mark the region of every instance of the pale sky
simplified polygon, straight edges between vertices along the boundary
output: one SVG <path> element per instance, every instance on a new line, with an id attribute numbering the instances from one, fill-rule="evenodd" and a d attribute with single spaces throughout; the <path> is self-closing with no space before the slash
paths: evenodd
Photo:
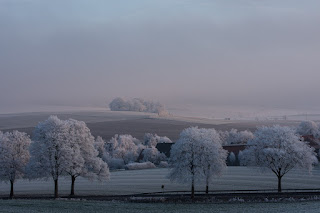
<path id="1" fill-rule="evenodd" d="M 102 106 L 115 97 L 138 97 L 160 101 L 169 106 L 178 103 L 186 103 L 246 105 L 264 105 L 290 107 L 320 108 L 320 0 L 314 0 L 227 0 L 85 0 L 0 0 L 0 110 L 5 107 L 35 104 L 44 105 Z"/>

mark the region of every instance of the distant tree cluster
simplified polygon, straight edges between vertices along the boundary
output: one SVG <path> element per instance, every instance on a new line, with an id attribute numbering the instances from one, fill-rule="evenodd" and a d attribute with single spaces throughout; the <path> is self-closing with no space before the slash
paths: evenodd
<path id="1" fill-rule="evenodd" d="M 159 143 L 173 143 L 168 137 L 164 136 L 164 137 L 156 135 L 158 134 L 147 133 L 144 135 L 144 145 L 148 147 L 154 147 Z"/>
<path id="2" fill-rule="evenodd" d="M 149 162 L 145 162 L 141 163 L 130 163 L 125 166 L 126 169 L 129 170 L 134 170 L 145 169 L 149 169 L 156 168 L 156 167 L 153 163 Z"/>
<path id="3" fill-rule="evenodd" d="M 168 113 L 165 108 L 162 104 L 158 102 L 148 101 L 138 98 L 134 98 L 130 100 L 125 100 L 119 97 L 113 99 L 109 105 L 111 111 L 130 111 L 143 112 L 156 113 L 162 116 L 164 116 L 168 115 Z"/>
<path id="4" fill-rule="evenodd" d="M 304 121 L 300 123 L 296 130 L 297 133 L 302 136 L 311 136 L 315 138 L 319 138 L 320 136 L 320 125 L 316 123 L 313 121 Z"/>
<path id="5" fill-rule="evenodd" d="M 229 131 L 219 131 L 220 138 L 223 145 L 232 145 L 241 144 L 245 144 L 254 137 L 253 133 L 247 130 L 243 131 L 239 131 L 236 129 L 232 129 Z"/>
<path id="6" fill-rule="evenodd" d="M 100 137 L 97 138 L 95 145 L 100 155 L 104 161 L 107 162 L 111 169 L 123 169 L 127 164 L 135 162 L 150 162 L 159 165 L 161 161 L 166 161 L 166 156 L 162 153 L 160 153 L 156 147 L 157 143 L 173 143 L 170 139 L 166 137 L 161 137 L 155 134 L 146 133 L 144 137 L 144 141 L 142 142 L 136 138 L 135 138 L 130 135 L 116 135 L 107 142 Z"/>

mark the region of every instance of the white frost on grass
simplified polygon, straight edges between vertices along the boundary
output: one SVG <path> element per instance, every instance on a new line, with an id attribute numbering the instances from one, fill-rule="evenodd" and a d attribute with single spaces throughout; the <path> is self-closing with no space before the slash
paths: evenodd
<path id="1" fill-rule="evenodd" d="M 167 168 L 154 168 L 156 169 L 136 170 L 131 170 L 115 171 L 110 173 L 110 181 L 102 183 L 98 181 L 90 181 L 84 178 L 79 177 L 77 181 L 76 190 L 78 195 L 126 195 L 142 193 L 158 192 L 162 191 L 161 186 L 164 185 L 164 192 L 169 191 L 176 191 L 180 190 L 187 191 L 191 190 L 189 186 L 170 182 L 166 177 L 169 171 Z M 272 172 L 260 173 L 258 168 L 255 170 L 251 168 L 243 167 L 228 167 L 223 177 L 215 179 L 210 190 L 241 190 L 246 189 L 250 190 L 257 189 L 277 189 L 277 181 L 276 177 Z M 283 177 L 283 189 L 314 189 L 319 188 L 320 169 L 317 166 L 310 175 L 298 170 L 293 170 Z M 15 194 L 52 195 L 53 183 L 52 179 L 44 180 L 33 180 L 31 181 L 22 179 L 17 181 L 15 185 Z M 69 177 L 62 177 L 59 181 L 60 195 L 69 195 L 70 191 L 70 185 L 71 181 Z M 0 183 L 0 195 L 7 196 L 10 188 L 10 184 Z M 205 184 L 201 184 L 197 186 L 197 190 L 205 190 Z"/>
<path id="2" fill-rule="evenodd" d="M 130 163 L 125 166 L 125 169 L 128 170 L 136 170 L 147 169 L 156 168 L 156 167 L 153 163 L 149 162 L 144 162 L 142 163 Z"/>
<path id="3" fill-rule="evenodd" d="M 153 212 L 169 212 L 176 213 L 181 212 L 188 213 L 195 212 L 199 213 L 210 212 L 298 212 L 319 213 L 319 201 L 297 202 L 266 203 L 217 203 L 198 203 L 190 204 L 168 203 L 135 203 L 127 202 L 129 203 L 121 202 L 81 201 L 43 200 L 0 200 L 0 207 L 7 212 L 23 212 L 27 213 L 32 212 L 57 212 L 62 213 L 66 212 L 70 213 L 95 212 L 115 212 L 130 213 Z"/>

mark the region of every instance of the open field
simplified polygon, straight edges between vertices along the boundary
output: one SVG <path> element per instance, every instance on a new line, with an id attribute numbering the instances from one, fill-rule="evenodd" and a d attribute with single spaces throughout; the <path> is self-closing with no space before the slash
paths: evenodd
<path id="1" fill-rule="evenodd" d="M 146 212 L 248 212 L 319 212 L 319 201 L 303 201 L 293 202 L 289 199 L 281 202 L 274 202 L 272 201 L 260 203 L 235 201 L 219 203 L 139 203 L 116 201 L 95 201 L 75 199 L 73 200 L 64 199 L 56 200 L 30 200 L 26 199 L 22 200 L 0 200 L 1 212 L 75 212 L 79 213 L 84 212 Z M 176 190 L 189 190 L 188 186 L 178 184 L 170 183 L 166 176 L 169 169 L 150 169 L 146 170 L 126 171 L 111 172 L 111 180 L 105 183 L 93 182 L 80 178 L 76 182 L 76 194 L 81 195 L 124 195 L 148 192 L 158 192 L 163 183 L 165 186 L 165 192 Z M 224 176 L 214 181 L 211 187 L 212 190 L 260 189 L 276 189 L 276 178 L 269 172 L 262 174 L 251 168 L 241 167 L 229 167 Z M 283 189 L 319 188 L 320 182 L 320 169 L 317 167 L 311 176 L 299 171 L 293 171 L 283 177 Z M 37 181 L 19 180 L 15 186 L 17 196 L 29 194 L 38 195 L 45 195 L 52 194 L 53 185 L 51 180 L 45 181 Z M 68 195 L 69 192 L 70 182 L 68 178 L 62 178 L 59 183 L 61 195 Z M 0 187 L 0 197 L 7 196 L 9 189 L 9 185 L 1 182 Z M 205 187 L 197 185 L 196 190 L 203 190 Z"/>
<path id="2" fill-rule="evenodd" d="M 170 182 L 166 177 L 168 173 L 168 169 L 164 168 L 156 168 L 158 169 L 116 171 L 111 173 L 111 178 L 108 182 L 89 181 L 82 178 L 77 178 L 75 188 L 77 195 L 125 195 L 156 192 L 161 192 L 161 185 L 164 185 L 164 192 L 185 190 L 189 191 L 189 186 Z M 256 169 L 244 167 L 229 167 L 224 175 L 220 178 L 215 179 L 213 183 L 210 187 L 210 190 L 265 190 L 277 189 L 277 180 L 275 175 L 271 172 L 261 173 Z M 283 177 L 283 189 L 313 189 L 320 188 L 320 168 L 316 168 L 311 175 L 298 170 L 291 171 Z M 15 191 L 16 195 L 51 195 L 53 192 L 53 181 L 49 178 L 47 181 L 43 180 L 18 180 L 15 185 Z M 59 181 L 59 186 L 60 194 L 65 196 L 69 194 L 70 182 L 70 177 L 62 177 Z M 0 185 L 0 195 L 5 197 L 9 192 L 9 184 L 2 182 Z M 201 184 L 196 186 L 196 190 L 203 190 L 206 188 Z"/>
<path id="3" fill-rule="evenodd" d="M 37 112 L 9 114 L 0 114 L 0 129 L 20 128 L 27 127 L 33 127 L 38 124 L 38 122 L 42 121 L 46 119 L 51 115 L 56 115 L 62 119 L 66 119 L 71 118 L 84 121 L 88 123 L 99 122 L 111 121 L 132 120 L 136 119 L 149 118 L 155 115 L 151 113 L 133 112 L 115 112 L 107 110 L 101 111 L 103 110 L 94 110 L 92 111 L 78 111 L 56 112 Z"/>
<path id="4" fill-rule="evenodd" d="M 168 212 L 172 213 L 179 212 L 200 212 L 198 213 L 207 212 L 305 212 L 314 213 L 319 212 L 319 202 L 315 201 L 303 202 L 259 203 L 232 203 L 210 204 L 192 204 L 148 203 L 135 203 L 113 202 L 91 201 L 87 201 L 47 200 L 0 200 L 1 212 L 11 213 L 16 212 L 23 212 L 27 213 L 32 212 L 73 212 L 77 213 L 86 212 L 111 212 L 115 213 L 120 212 L 126 213 L 155 212 Z"/>
<path id="5" fill-rule="evenodd" d="M 107 111 L 92 111 L 70 112 L 50 113 L 46 112 L 38 113 L 30 113 L 14 114 L 0 115 L 0 130 L 5 131 L 16 130 L 27 132 L 30 136 L 34 128 L 40 121 L 44 121 L 51 114 L 57 115 L 62 119 L 66 119 L 70 118 L 85 121 L 94 136 L 100 136 L 107 140 L 108 140 L 116 134 L 130 134 L 139 139 L 142 139 L 145 133 L 155 133 L 161 136 L 166 136 L 173 140 L 176 140 L 183 129 L 192 126 L 197 126 L 205 128 L 215 128 L 218 130 L 229 130 L 233 128 L 240 130 L 249 130 L 254 131 L 257 126 L 270 125 L 277 123 L 283 125 L 295 126 L 300 122 L 294 121 L 231 121 L 208 119 L 172 116 L 168 117 L 159 117 L 155 114 L 149 113 L 125 112 L 114 112 L 105 110 Z"/>
<path id="6" fill-rule="evenodd" d="M 147 113 L 125 112 L 107 112 L 76 112 L 54 113 L 29 113 L 5 115 L 0 115 L 0 129 L 5 131 L 15 129 L 32 134 L 34 127 L 39 121 L 43 121 L 51 114 L 56 114 L 62 119 L 72 118 L 85 121 L 94 136 L 101 136 L 108 141 L 115 134 L 130 134 L 140 139 L 148 132 L 157 134 L 161 136 L 167 136 L 173 140 L 177 139 L 181 130 L 190 126 L 197 126 L 205 128 L 214 128 L 218 130 L 229 130 L 233 128 L 240 130 L 249 130 L 254 131 L 257 126 L 276 124 L 293 126 L 298 125 L 299 121 L 232 121 L 177 117 L 160 118 L 153 114 Z M 100 201 L 76 200 L 0 200 L 1 212 L 45 212 L 49 210 L 53 212 L 159 212 L 273 212 L 319 212 L 319 202 L 314 201 L 308 202 L 254 203 L 242 203 L 188 204 L 154 203 L 104 202 Z M 106 182 L 90 181 L 80 177 L 76 180 L 75 191 L 76 195 L 85 196 L 106 196 L 161 192 L 161 186 L 164 185 L 164 192 L 177 191 L 190 191 L 190 186 L 170 182 L 166 177 L 169 170 L 165 168 L 129 171 L 111 171 L 111 179 Z M 211 193 L 221 190 L 275 190 L 277 186 L 277 178 L 270 172 L 260 173 L 258 169 L 243 167 L 229 167 L 224 175 L 214 180 L 210 187 Z M 291 172 L 284 176 L 282 184 L 283 190 L 290 189 L 320 189 L 320 168 L 316 168 L 311 175 L 297 170 Z M 47 180 L 18 180 L 15 184 L 15 196 L 53 196 L 53 182 L 51 178 Z M 70 192 L 71 177 L 60 177 L 59 182 L 59 190 L 60 196 L 68 196 Z M 5 198 L 9 195 L 9 183 L 0 182 L 0 197 Z M 205 188 L 203 184 L 198 184 L 195 191 L 203 191 Z"/>

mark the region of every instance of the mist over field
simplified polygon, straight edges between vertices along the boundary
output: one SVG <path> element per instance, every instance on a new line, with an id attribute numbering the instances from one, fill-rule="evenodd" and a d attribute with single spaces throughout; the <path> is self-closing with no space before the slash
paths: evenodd
<path id="1" fill-rule="evenodd" d="M 33 212 L 37 211 L 66 212 L 216 212 L 264 212 L 319 212 L 320 142 L 320 41 L 320 0 L 314 0 L 88 0 L 0 0 L 0 208 L 8 212 Z"/>
<path id="2" fill-rule="evenodd" d="M 69 1 L 27 0 L 16 1 L 8 0 L 0 0 L 0 68 L 1 72 L 0 85 L 0 113 L 26 112 L 74 109 L 105 108 L 114 97 L 133 98 L 137 97 L 161 102 L 173 114 L 208 117 L 208 118 L 272 116 L 319 113 L 320 99 L 318 99 L 319 84 L 320 24 L 320 2 L 315 0 L 301 1 L 297 0 L 269 1 L 247 0 L 238 1 L 208 0 L 189 0 L 133 1 L 99 0 L 95 1 L 73 0 Z"/>

